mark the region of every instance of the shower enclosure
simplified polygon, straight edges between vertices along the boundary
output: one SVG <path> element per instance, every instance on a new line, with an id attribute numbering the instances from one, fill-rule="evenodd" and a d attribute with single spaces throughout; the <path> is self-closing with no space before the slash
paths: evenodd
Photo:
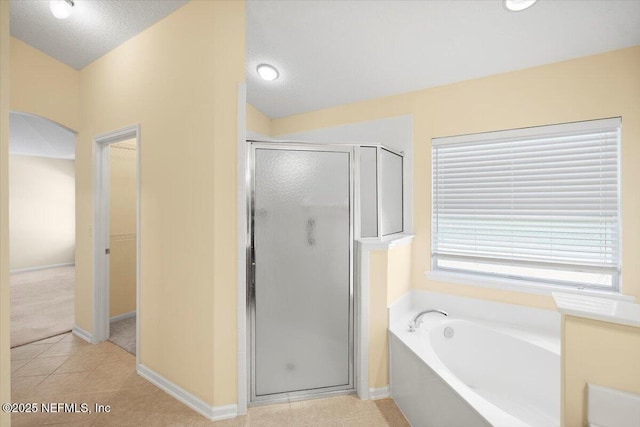
<path id="1" fill-rule="evenodd" d="M 339 146 L 283 145 L 253 143 L 252 150 L 253 165 L 251 217 L 252 225 L 252 254 L 253 282 L 250 290 L 252 295 L 252 401 L 269 400 L 313 393 L 353 389 L 353 287 L 351 270 L 352 260 L 352 179 L 351 174 L 352 148 Z"/>
<path id="2" fill-rule="evenodd" d="M 355 390 L 354 347 L 354 240 L 361 236 L 360 227 L 368 225 L 367 236 L 381 236 L 402 230 L 402 206 L 394 208 L 391 220 L 382 207 L 386 196 L 387 205 L 402 203 L 402 157 L 396 154 L 400 160 L 399 177 L 401 186 L 380 184 L 379 175 L 387 163 L 378 146 L 375 153 L 367 152 L 370 166 L 373 160 L 374 170 L 360 171 L 358 192 L 372 207 L 364 219 L 356 217 L 356 193 L 355 180 L 366 147 L 342 144 L 279 143 L 251 141 L 249 153 L 250 189 L 248 204 L 248 309 L 250 332 L 250 403 L 273 402 L 319 394 L 343 393 Z M 391 159 L 391 168 L 397 168 L 397 159 Z"/>

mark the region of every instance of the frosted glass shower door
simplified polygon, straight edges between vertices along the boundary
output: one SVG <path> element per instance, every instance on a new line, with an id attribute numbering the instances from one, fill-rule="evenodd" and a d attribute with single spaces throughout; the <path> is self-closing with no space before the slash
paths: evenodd
<path id="1" fill-rule="evenodd" d="M 253 302 L 252 395 L 253 400 L 276 398 L 283 393 L 309 394 L 324 391 L 352 388 L 352 309 L 351 254 L 350 151 L 299 148 L 273 149 L 256 146 L 254 150 L 253 205 L 252 210 L 253 224 L 254 298 Z"/>

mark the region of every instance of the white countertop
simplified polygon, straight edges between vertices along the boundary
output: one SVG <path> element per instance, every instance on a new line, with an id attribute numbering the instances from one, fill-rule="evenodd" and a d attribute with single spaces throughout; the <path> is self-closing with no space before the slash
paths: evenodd
<path id="1" fill-rule="evenodd" d="M 552 294 L 559 312 L 565 314 L 580 317 L 638 327 L 640 327 L 640 305 L 632 302 L 622 301 L 592 296 L 579 295 L 571 293 L 553 292 Z"/>

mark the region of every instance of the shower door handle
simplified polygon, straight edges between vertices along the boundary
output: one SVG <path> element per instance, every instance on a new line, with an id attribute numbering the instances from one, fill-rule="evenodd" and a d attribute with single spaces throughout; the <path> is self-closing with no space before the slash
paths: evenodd
<path id="1" fill-rule="evenodd" d="M 306 242 L 308 246 L 314 246 L 316 243 L 315 235 L 316 219 L 312 217 L 311 217 L 307 219 L 306 224 Z"/>
<path id="2" fill-rule="evenodd" d="M 257 263 L 253 262 L 251 264 L 251 274 L 250 289 L 250 293 L 251 291 L 252 295 L 255 295 L 255 291 L 256 277 L 255 278 L 256 272 L 256 264 Z"/>

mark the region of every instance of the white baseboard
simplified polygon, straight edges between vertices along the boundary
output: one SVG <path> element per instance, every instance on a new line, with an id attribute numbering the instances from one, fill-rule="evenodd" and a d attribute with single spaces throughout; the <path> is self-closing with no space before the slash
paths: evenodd
<path id="1" fill-rule="evenodd" d="M 140 364 L 137 369 L 138 374 L 158 387 L 173 397 L 207 418 L 212 421 L 232 418 L 237 416 L 237 405 L 234 404 L 215 407 L 208 404 L 155 372 L 144 365 Z"/>
<path id="2" fill-rule="evenodd" d="M 72 329 L 72 333 L 82 339 L 89 343 L 94 343 L 92 335 L 83 329 L 76 325 L 74 325 Z"/>
<path id="3" fill-rule="evenodd" d="M 390 389 L 388 385 L 380 388 L 370 388 L 369 391 L 369 399 L 374 400 L 388 398 L 390 397 Z"/>
<path id="4" fill-rule="evenodd" d="M 237 404 L 232 404 L 230 405 L 225 405 L 221 406 L 213 407 L 213 417 L 209 418 L 212 420 L 221 420 L 233 418 L 238 415 L 237 410 Z"/>
<path id="5" fill-rule="evenodd" d="M 136 317 L 136 311 L 133 311 L 129 312 L 114 316 L 110 318 L 110 323 L 113 323 L 122 320 L 130 318 Z"/>
<path id="6" fill-rule="evenodd" d="M 69 266 L 74 266 L 76 262 L 70 262 L 68 263 L 64 263 L 49 265 L 33 267 L 31 267 L 19 269 L 10 270 L 10 274 L 21 273 L 35 271 L 48 269 L 53 268 Z"/>

